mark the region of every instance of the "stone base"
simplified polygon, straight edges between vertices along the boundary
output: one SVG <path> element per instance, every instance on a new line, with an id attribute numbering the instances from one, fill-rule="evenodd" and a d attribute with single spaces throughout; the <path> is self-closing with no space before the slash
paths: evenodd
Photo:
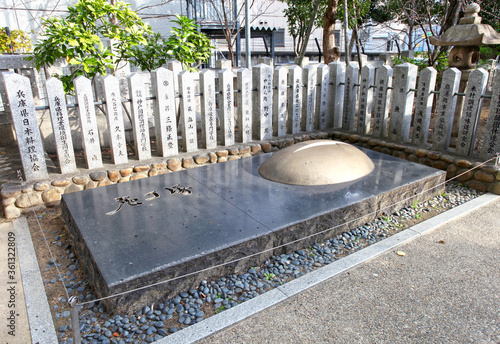
<path id="1" fill-rule="evenodd" d="M 141 305 L 168 299 L 206 279 L 225 274 L 238 274 L 274 255 L 295 250 L 328 238 L 372 220 L 381 215 L 411 204 L 417 199 L 424 200 L 443 191 L 444 185 L 434 187 L 445 181 L 445 172 L 364 149 L 376 166 L 369 175 L 349 183 L 321 186 L 302 186 L 281 184 L 264 179 L 258 173 L 259 166 L 268 158 L 269 154 L 191 169 L 61 196 L 63 215 L 88 279 L 99 297 L 113 295 L 192 273 L 191 275 L 152 287 L 104 300 L 111 312 L 133 312 Z M 282 247 L 287 243 L 312 235 L 306 240 Z M 127 196 L 129 201 L 122 198 L 122 205 L 115 199 Z M 233 262 L 222 267 L 210 268 L 228 262 Z"/>

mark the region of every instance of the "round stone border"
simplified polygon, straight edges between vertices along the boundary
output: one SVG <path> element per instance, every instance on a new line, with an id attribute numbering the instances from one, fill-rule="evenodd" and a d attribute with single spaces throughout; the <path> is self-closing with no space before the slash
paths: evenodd
<path id="1" fill-rule="evenodd" d="M 202 150 L 192 153 L 182 153 L 176 156 L 168 157 L 156 157 L 148 161 L 131 161 L 127 164 L 119 166 L 108 164 L 103 168 L 90 171 L 82 168 L 76 173 L 69 175 L 51 174 L 48 179 L 36 182 L 16 183 L 3 183 L 0 193 L 6 219 L 13 219 L 32 211 L 32 207 L 36 210 L 42 210 L 48 207 L 58 205 L 63 194 L 145 178 L 210 164 L 219 163 L 254 156 L 259 154 L 273 152 L 300 142 L 311 140 L 332 138 L 332 134 L 324 132 L 291 135 L 267 141 L 238 144 L 228 147 L 221 147 L 209 150 Z"/>
<path id="2" fill-rule="evenodd" d="M 425 149 L 407 144 L 396 143 L 357 134 L 351 134 L 338 131 L 333 131 L 333 139 L 353 144 L 360 147 L 366 148 L 403 159 L 446 171 L 446 180 L 459 176 L 456 181 L 481 192 L 489 192 L 500 195 L 500 166 L 492 164 L 483 165 L 472 171 L 467 171 L 473 168 L 479 166 L 482 162 L 474 158 L 459 156 L 449 152 L 439 152 Z"/>

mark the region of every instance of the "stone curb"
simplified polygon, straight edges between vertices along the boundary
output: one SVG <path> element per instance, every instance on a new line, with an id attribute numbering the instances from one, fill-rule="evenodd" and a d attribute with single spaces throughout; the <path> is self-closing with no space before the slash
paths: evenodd
<path id="1" fill-rule="evenodd" d="M 499 198 L 500 196 L 489 193 L 454 208 L 385 239 L 310 273 L 263 294 L 255 298 L 184 329 L 155 342 L 159 344 L 182 344 L 195 343 L 253 316 L 262 311 L 288 299 L 301 292 L 333 277 L 364 262 L 368 261 L 402 244 L 410 241 L 470 212 L 479 208 Z"/>
<path id="2" fill-rule="evenodd" d="M 58 340 L 53 322 L 40 271 L 32 241 L 26 218 L 22 217 L 13 221 L 13 227 L 16 237 L 16 243 L 22 282 L 25 298 L 32 343 L 58 343 Z"/>

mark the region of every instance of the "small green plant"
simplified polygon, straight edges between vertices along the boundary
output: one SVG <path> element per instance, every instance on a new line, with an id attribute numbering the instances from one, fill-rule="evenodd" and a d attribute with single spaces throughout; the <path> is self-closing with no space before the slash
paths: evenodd
<path id="1" fill-rule="evenodd" d="M 264 275 L 265 279 L 269 281 L 273 279 L 275 276 L 275 274 L 273 273 L 264 273 Z"/>
<path id="2" fill-rule="evenodd" d="M 33 56 L 26 58 L 32 61 L 34 67 L 38 69 L 53 65 L 60 59 L 65 59 L 71 67 L 72 73 L 65 76 L 53 75 L 60 79 L 64 85 L 65 92 L 73 91 L 73 80 L 78 76 L 83 75 L 89 78 L 93 78 L 98 74 L 105 75 L 108 68 L 114 73 L 130 55 L 131 48 L 140 44 L 147 45 L 145 36 L 152 33 L 150 26 L 144 23 L 137 13 L 130 9 L 130 5 L 122 1 L 117 1 L 113 4 L 103 0 L 80 0 L 72 6 L 68 7 L 69 15 L 65 18 L 50 17 L 42 21 L 42 40 L 36 43 Z M 112 42 L 112 46 L 106 46 L 104 39 Z"/>
<path id="3" fill-rule="evenodd" d="M 191 72 L 197 72 L 197 67 L 205 61 L 211 56 L 211 51 L 214 47 L 206 35 L 197 31 L 198 27 L 195 21 L 183 16 L 179 16 L 177 15 L 175 20 L 171 21 L 179 26 L 172 28 L 172 34 L 168 39 L 166 43 L 169 55 L 182 63 L 184 69 Z"/>
<path id="4" fill-rule="evenodd" d="M 421 213 L 417 213 L 415 216 L 416 219 L 420 219 L 422 216 L 422 214 Z"/>
<path id="5" fill-rule="evenodd" d="M 179 27 L 173 27 L 171 31 L 172 35 L 167 39 L 162 38 L 160 34 L 156 33 L 144 35 L 148 44 L 131 47 L 129 59 L 131 63 L 139 67 L 143 70 L 151 71 L 162 66 L 167 60 L 172 59 L 178 60 L 182 63 L 183 69 L 192 72 L 198 72 L 197 67 L 212 55 L 211 50 L 214 48 L 206 35 L 197 31 L 198 26 L 195 21 L 183 16 L 176 15 L 176 19 L 171 21 Z"/>
<path id="6" fill-rule="evenodd" d="M 0 54 L 8 54 L 15 53 L 13 54 L 26 53 L 32 51 L 32 46 L 30 37 L 24 31 L 20 30 L 11 30 L 9 36 L 5 30 L 0 30 Z"/>
<path id="7" fill-rule="evenodd" d="M 147 45 L 135 46 L 130 48 L 128 59 L 132 64 L 139 67 L 143 70 L 151 71 L 164 65 L 170 57 L 167 52 L 166 43 L 165 39 L 163 39 L 159 33 L 153 33 L 151 34 L 145 34 L 144 37 L 147 41 Z"/>
<path id="8" fill-rule="evenodd" d="M 389 216 L 383 216 L 382 218 L 385 222 L 389 222 L 390 220 Z"/>
<path id="9" fill-rule="evenodd" d="M 418 200 L 415 200 L 412 205 L 412 208 L 415 209 L 417 208 L 418 204 Z"/>
<path id="10" fill-rule="evenodd" d="M 418 66 L 418 70 L 419 72 L 425 68 L 429 66 L 429 59 L 427 55 L 426 57 L 427 52 L 415 52 L 415 56 L 413 58 L 409 58 L 401 56 L 401 57 L 397 55 L 392 58 L 394 65 L 397 65 L 405 63 L 410 63 Z M 434 66 L 438 73 L 445 70 L 445 69 L 449 68 L 448 58 L 448 54 L 440 54 L 437 59 Z"/>
<path id="11" fill-rule="evenodd" d="M 215 313 L 218 314 L 218 313 L 223 311 L 225 310 L 225 306 L 221 305 L 221 306 L 215 309 Z"/>

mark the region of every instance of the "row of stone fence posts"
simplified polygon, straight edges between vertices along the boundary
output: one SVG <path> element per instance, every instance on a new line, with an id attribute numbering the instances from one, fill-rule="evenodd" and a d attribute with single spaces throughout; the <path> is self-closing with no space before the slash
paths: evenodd
<path id="1" fill-rule="evenodd" d="M 178 64 L 172 63 L 169 69 L 160 68 L 147 75 L 134 73 L 126 77 L 129 98 L 123 100 L 120 79 L 112 75 L 102 77 L 102 101 L 95 102 L 95 91 L 90 80 L 82 76 L 75 79 L 75 105 L 69 105 L 61 83 L 58 79 L 50 78 L 45 83 L 46 96 L 57 154 L 59 174 L 48 173 L 44 142 L 39 126 L 30 78 L 10 72 L 2 73 L 4 90 L 3 100 L 11 114 L 26 181 L 37 182 L 107 170 L 172 158 L 184 153 L 195 153 L 215 151 L 232 146 L 281 140 L 299 135 L 317 132 L 332 133 L 334 129 L 350 134 L 412 146 L 470 159 L 485 160 L 494 157 L 500 150 L 498 135 L 500 123 L 500 74 L 494 78 L 491 97 L 485 94 L 489 73 L 480 68 L 471 73 L 465 94 L 458 93 L 461 72 L 454 67 L 443 72 L 439 85 L 437 71 L 429 66 L 417 74 L 417 66 L 406 63 L 392 67 L 385 65 L 375 69 L 369 63 L 360 70 L 357 63 L 334 62 L 329 64 L 292 65 L 273 67 L 262 63 L 249 69 L 204 70 L 199 73 L 180 71 Z M 484 98 L 491 98 L 488 118 L 481 138 L 482 144 L 479 155 L 475 152 L 480 115 Z M 464 97 L 464 107 L 454 148 L 450 144 L 455 108 L 458 97 Z M 76 130 L 80 132 L 85 160 L 84 166 L 77 166 L 73 137 Z M 76 129 L 70 125 L 68 110 L 71 106 L 77 110 L 78 124 Z M 108 142 L 111 157 L 103 163 L 102 148 L 104 135 Z M 99 125 L 96 114 L 96 105 L 106 114 L 106 125 Z M 124 110 L 128 109 L 132 132 L 129 143 L 124 123 L 128 120 Z M 154 118 L 154 139 L 150 136 L 151 118 Z M 134 152 L 134 158 L 130 157 L 130 147 Z"/>

